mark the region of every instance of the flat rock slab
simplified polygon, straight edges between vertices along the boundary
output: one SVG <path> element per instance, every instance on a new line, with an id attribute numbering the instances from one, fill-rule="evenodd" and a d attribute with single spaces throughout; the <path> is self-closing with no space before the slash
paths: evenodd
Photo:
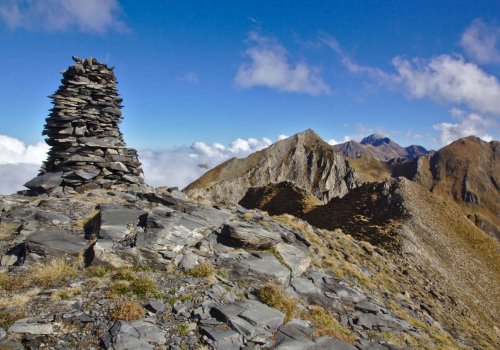
<path id="1" fill-rule="evenodd" d="M 269 231 L 242 221 L 231 221 L 223 226 L 221 234 L 222 242 L 232 246 L 250 249 L 255 249 L 262 250 L 269 249 L 281 242 L 281 235 L 275 232 Z"/>
<path id="2" fill-rule="evenodd" d="M 241 335 L 237 332 L 231 329 L 226 329 L 218 327 L 202 326 L 200 329 L 200 334 L 205 335 L 214 343 L 214 348 L 219 349 L 230 349 L 239 350 L 243 343 L 243 339 Z"/>
<path id="3" fill-rule="evenodd" d="M 102 239 L 106 239 L 115 241 L 119 241 L 130 235 L 141 222 L 146 220 L 147 213 L 141 210 L 135 209 L 130 209 L 118 206 L 106 204 L 99 204 L 100 212 L 100 227 L 98 237 Z"/>
<path id="4" fill-rule="evenodd" d="M 231 327 L 242 335 L 248 340 L 259 343 L 264 344 L 268 343 L 271 336 L 281 325 L 284 319 L 284 314 L 277 310 L 255 300 L 246 300 L 226 305 L 216 306 L 212 308 L 211 313 L 218 319 L 229 323 Z"/>
<path id="5" fill-rule="evenodd" d="M 166 344 L 166 333 L 157 326 L 154 320 L 139 320 L 130 322 L 118 321 L 119 330 L 114 337 L 112 343 L 112 350 L 132 350 L 149 349 L 154 350 L 157 346 Z"/>
<path id="6" fill-rule="evenodd" d="M 38 193 L 43 193 L 55 188 L 61 184 L 63 179 L 62 180 L 63 171 L 59 172 L 48 172 L 38 176 L 26 183 L 24 186 Z"/>
<path id="7" fill-rule="evenodd" d="M 44 222 L 49 222 L 53 224 L 69 224 L 71 220 L 70 218 L 62 214 L 46 211 L 37 211 L 34 216 L 36 220 Z"/>
<path id="8" fill-rule="evenodd" d="M 295 245 L 283 243 L 279 243 L 275 248 L 276 252 L 282 257 L 287 266 L 291 269 L 292 275 L 294 277 L 298 276 L 305 272 L 310 265 L 311 261 L 310 255 L 308 250 L 299 249 Z"/>
<path id="9" fill-rule="evenodd" d="M 307 321 L 299 320 L 293 320 L 284 325 L 280 327 L 276 335 L 276 343 L 279 344 L 301 340 L 307 343 L 310 339 L 315 331 L 315 329 Z"/>
<path id="10" fill-rule="evenodd" d="M 354 345 L 344 342 L 332 337 L 318 337 L 312 339 L 288 340 L 278 345 L 273 349 L 277 350 L 358 350 Z"/>
<path id="11" fill-rule="evenodd" d="M 231 271 L 231 272 L 237 279 L 249 281 L 258 285 L 267 282 L 272 281 L 286 287 L 289 283 L 291 274 L 290 270 L 279 262 L 273 254 L 267 253 L 255 253 L 236 261 L 232 260 L 228 260 L 223 263 L 224 267 Z"/>
<path id="12" fill-rule="evenodd" d="M 157 252 L 163 256 L 174 257 L 181 252 L 184 248 L 193 246 L 203 239 L 208 234 L 217 228 L 230 217 L 230 213 L 212 208 L 199 207 L 199 208 L 189 207 L 185 213 L 168 208 L 164 208 L 163 212 L 157 212 L 148 216 L 145 232 L 137 235 L 136 244 L 138 250 L 146 254 L 148 252 Z"/>
<path id="13" fill-rule="evenodd" d="M 302 277 L 298 277 L 293 279 L 290 286 L 298 296 L 312 303 L 320 305 L 325 307 L 331 305 L 331 298 L 326 297 L 323 290 L 308 279 Z"/>
<path id="14" fill-rule="evenodd" d="M 53 333 L 53 328 L 52 324 L 30 323 L 30 318 L 21 319 L 16 321 L 8 330 L 9 333 L 16 333 L 36 335 L 48 335 Z"/>
<path id="15" fill-rule="evenodd" d="M 27 248 L 30 253 L 34 253 L 41 256 L 51 256 L 56 258 L 65 256 L 78 257 L 89 247 L 89 242 L 84 239 L 72 234 L 62 231 L 39 231 L 31 234 L 26 240 Z"/>
<path id="16" fill-rule="evenodd" d="M 355 309 L 365 313 L 371 313 L 376 314 L 380 312 L 381 310 L 381 308 L 379 306 L 372 303 L 365 301 L 363 301 L 356 304 Z"/>

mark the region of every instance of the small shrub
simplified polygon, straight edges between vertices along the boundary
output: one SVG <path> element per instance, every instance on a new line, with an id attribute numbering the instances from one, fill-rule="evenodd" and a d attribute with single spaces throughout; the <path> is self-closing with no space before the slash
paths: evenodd
<path id="1" fill-rule="evenodd" d="M 7 329 L 13 325 L 15 321 L 16 321 L 25 317 L 25 312 L 21 309 L 17 309 L 17 308 L 11 311 L 5 310 L 1 312 L 0 313 L 0 327 L 4 329 Z"/>
<path id="2" fill-rule="evenodd" d="M 156 295 L 158 288 L 156 282 L 150 278 L 146 276 L 142 276 L 137 278 L 130 283 L 130 289 L 137 297 L 141 298 L 145 298 L 151 295 Z"/>
<path id="3" fill-rule="evenodd" d="M 60 258 L 61 259 L 55 259 L 48 262 L 41 266 L 35 267 L 30 273 L 31 280 L 37 285 L 43 287 L 52 287 L 57 286 L 69 279 L 77 277 L 77 269 L 75 265 L 69 262 L 64 259 Z"/>
<path id="4" fill-rule="evenodd" d="M 114 280 L 127 281 L 131 281 L 135 279 L 136 278 L 136 274 L 131 268 L 125 267 L 126 268 L 121 268 L 113 275 L 112 279 Z"/>
<path id="5" fill-rule="evenodd" d="M 189 325 L 185 324 L 181 324 L 178 328 L 178 334 L 181 336 L 185 336 L 189 334 L 190 329 Z"/>
<path id="6" fill-rule="evenodd" d="M 107 267 L 101 266 L 91 266 L 85 269 L 85 273 L 88 277 L 97 278 L 101 278 L 105 277 L 108 274 L 109 270 Z"/>
<path id="7" fill-rule="evenodd" d="M 130 287 L 128 283 L 124 281 L 117 281 L 112 284 L 110 289 L 110 293 L 109 293 L 111 297 L 127 295 L 130 291 Z"/>
<path id="8" fill-rule="evenodd" d="M 181 294 L 179 298 L 182 302 L 192 301 L 191 300 L 193 299 L 193 295 L 190 293 L 184 293 L 186 294 Z"/>
<path id="9" fill-rule="evenodd" d="M 269 306 L 277 309 L 281 311 L 285 314 L 285 318 L 284 322 L 286 323 L 292 319 L 297 313 L 297 300 L 289 296 L 281 287 L 271 283 L 265 285 L 258 290 L 258 297 L 261 301 Z"/>
<path id="10" fill-rule="evenodd" d="M 8 292 L 16 291 L 20 290 L 29 286 L 29 282 L 24 276 L 20 275 L 10 275 L 7 273 L 0 273 L 0 290 L 4 290 Z"/>
<path id="11" fill-rule="evenodd" d="M 71 296 L 67 291 L 60 291 L 57 293 L 57 297 L 61 300 L 68 300 L 72 297 Z"/>
<path id="12" fill-rule="evenodd" d="M 128 302 L 120 305 L 111 313 L 111 317 L 115 319 L 127 321 L 137 320 L 143 318 L 145 314 L 144 308 L 140 304 L 132 302 Z"/>
<path id="13" fill-rule="evenodd" d="M 186 272 L 189 276 L 200 278 L 206 278 L 211 276 L 215 273 L 215 269 L 213 265 L 209 262 L 204 262 L 191 269 Z"/>
<path id="14" fill-rule="evenodd" d="M 302 317 L 310 321 L 316 329 L 315 336 L 332 336 L 347 342 L 352 343 L 355 341 L 355 338 L 349 330 L 343 326 L 327 311 L 323 308 L 319 306 L 314 306 L 307 312 L 303 313 Z"/>

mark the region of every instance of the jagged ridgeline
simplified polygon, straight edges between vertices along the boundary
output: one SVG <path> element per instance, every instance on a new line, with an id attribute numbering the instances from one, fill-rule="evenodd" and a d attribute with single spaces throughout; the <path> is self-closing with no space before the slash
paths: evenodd
<path id="1" fill-rule="evenodd" d="M 50 97 L 54 105 L 48 118 L 43 133 L 50 148 L 47 159 L 42 165 L 39 176 L 24 185 L 36 193 L 45 193 L 58 188 L 67 191 L 72 189 L 79 190 L 98 188 L 109 188 L 113 186 L 144 186 L 144 176 L 136 151 L 126 147 L 119 125 L 122 119 L 121 104 L 122 100 L 118 95 L 113 67 L 109 67 L 93 58 L 82 59 L 73 56 L 75 64 L 63 72 L 62 86 Z"/>

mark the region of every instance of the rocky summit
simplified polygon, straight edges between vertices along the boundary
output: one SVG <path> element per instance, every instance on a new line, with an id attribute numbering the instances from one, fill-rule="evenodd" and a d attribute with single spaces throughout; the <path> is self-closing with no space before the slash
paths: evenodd
<path id="1" fill-rule="evenodd" d="M 210 170 L 197 180 L 186 187 L 185 191 L 194 198 L 203 198 L 217 202 L 237 203 L 245 194 L 248 188 L 286 181 L 294 182 L 311 193 L 324 203 L 334 197 L 345 195 L 348 191 L 358 185 L 356 174 L 347 161 L 340 153 L 336 152 L 311 129 L 302 132 L 280 141 L 243 159 L 233 158 Z"/>
<path id="2" fill-rule="evenodd" d="M 54 106 L 46 122 L 43 134 L 47 136 L 46 141 L 50 148 L 46 162 L 42 166 L 39 175 L 24 185 L 36 194 L 59 190 L 69 191 L 103 187 L 108 188 L 115 186 L 144 186 L 143 172 L 135 150 L 127 148 L 119 128 L 119 124 L 122 118 L 121 105 L 122 99 L 118 96 L 113 68 L 98 62 L 93 58 L 81 59 L 73 56 L 75 64 L 63 72 L 62 86 L 51 96 Z"/>

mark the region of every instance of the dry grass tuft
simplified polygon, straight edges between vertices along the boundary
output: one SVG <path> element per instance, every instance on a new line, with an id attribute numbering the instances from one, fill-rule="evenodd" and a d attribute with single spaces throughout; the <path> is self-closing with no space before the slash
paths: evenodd
<path id="1" fill-rule="evenodd" d="M 144 317 L 145 313 L 144 308 L 140 304 L 133 302 L 128 302 L 118 306 L 111 314 L 111 317 L 115 319 L 127 321 L 138 320 Z"/>
<path id="2" fill-rule="evenodd" d="M 129 267 L 125 267 L 118 269 L 118 270 L 112 277 L 113 280 L 122 281 L 131 281 L 135 279 L 136 277 L 136 273 Z"/>
<path id="3" fill-rule="evenodd" d="M 4 329 L 8 329 L 16 321 L 25 317 L 26 317 L 25 311 L 21 308 L 14 308 L 12 311 L 8 310 L 1 311 L 0 314 L 0 327 Z"/>
<path id="4" fill-rule="evenodd" d="M 110 287 L 108 294 L 108 297 L 113 298 L 114 298 L 126 295 L 130 293 L 130 283 L 125 281 L 116 281 L 111 284 Z"/>
<path id="5" fill-rule="evenodd" d="M 0 273 L 0 290 L 5 290 L 3 291 L 11 292 L 20 290 L 29 286 L 29 281 L 22 275 L 9 275 L 9 274 L 5 272 L 6 273 Z"/>
<path id="6" fill-rule="evenodd" d="M 242 220 L 247 221 L 251 221 L 254 217 L 252 213 L 248 212 L 244 214 L 241 217 Z"/>
<path id="7" fill-rule="evenodd" d="M 32 298 L 40 292 L 39 288 L 35 288 L 24 293 L 15 294 L 11 296 L 4 296 L 0 297 L 0 309 L 3 309 L 9 307 L 22 307 L 28 303 Z"/>
<path id="8" fill-rule="evenodd" d="M 257 294 L 259 299 L 264 303 L 271 307 L 275 308 L 279 310 L 285 314 L 285 318 L 284 323 L 288 322 L 296 316 L 298 312 L 297 307 L 297 300 L 291 297 L 284 291 L 282 287 L 272 283 L 268 283 L 259 289 Z"/>
<path id="9" fill-rule="evenodd" d="M 142 276 L 137 278 L 130 283 L 130 288 L 131 292 L 139 298 L 147 298 L 145 297 L 156 295 L 158 290 L 158 287 L 155 281 L 149 277 L 145 276 Z"/>
<path id="10" fill-rule="evenodd" d="M 303 312 L 301 316 L 306 319 L 309 320 L 316 329 L 315 336 L 331 336 L 339 339 L 349 343 L 353 343 L 356 339 L 352 333 L 346 328 L 339 323 L 336 318 L 323 308 L 319 306 L 312 306 L 308 312 Z"/>
<path id="11" fill-rule="evenodd" d="M 91 278 L 102 278 L 106 276 L 109 272 L 109 270 L 107 267 L 101 266 L 97 266 L 93 265 L 95 266 L 90 266 L 84 270 L 86 275 L 87 276 Z"/>
<path id="12" fill-rule="evenodd" d="M 202 263 L 201 263 L 195 267 L 187 271 L 186 274 L 193 277 L 202 278 L 208 278 L 214 275 L 215 273 L 215 268 L 213 264 L 209 262 L 204 262 Z"/>
<path id="13" fill-rule="evenodd" d="M 32 269 L 29 274 L 30 279 L 37 285 L 43 287 L 54 287 L 60 285 L 69 279 L 77 277 L 77 269 L 75 264 L 69 262 L 62 258 L 52 260 L 40 266 L 37 266 Z"/>

